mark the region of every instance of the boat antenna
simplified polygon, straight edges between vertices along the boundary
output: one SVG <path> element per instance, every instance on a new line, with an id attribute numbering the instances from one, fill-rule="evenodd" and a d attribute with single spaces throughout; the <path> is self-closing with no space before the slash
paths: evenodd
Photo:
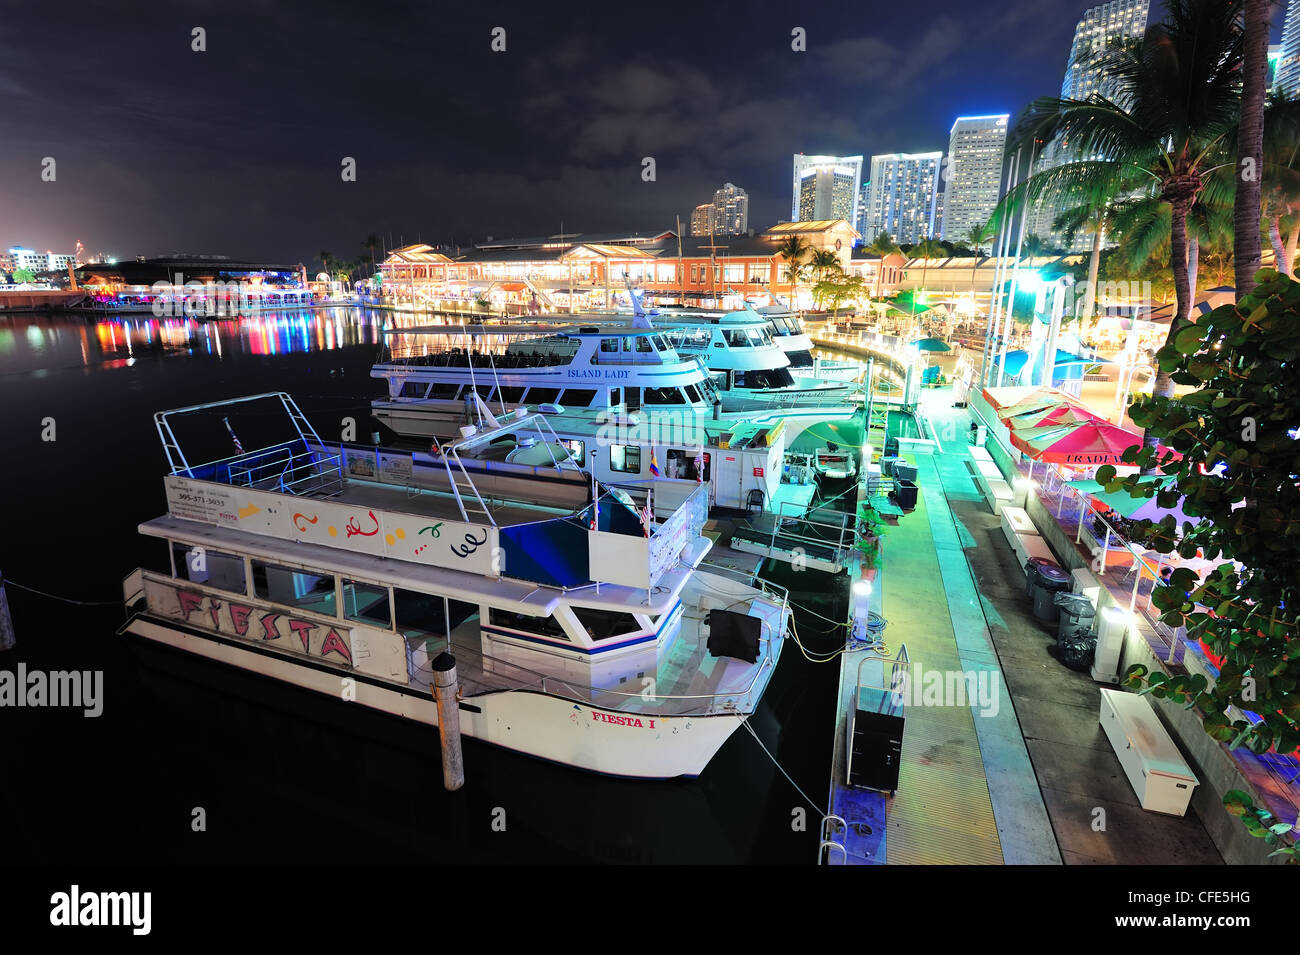
<path id="1" fill-rule="evenodd" d="M 241 455 L 245 453 L 243 448 L 229 421 L 228 417 L 223 417 L 222 420 L 230 436 L 237 453 Z"/>

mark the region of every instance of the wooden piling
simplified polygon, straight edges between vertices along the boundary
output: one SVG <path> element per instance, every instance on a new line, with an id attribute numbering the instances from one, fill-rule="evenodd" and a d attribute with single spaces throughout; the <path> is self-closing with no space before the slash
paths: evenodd
<path id="1" fill-rule="evenodd" d="M 441 743 L 442 761 L 445 788 L 449 791 L 456 791 L 464 785 L 464 771 L 459 714 L 457 673 L 455 658 L 448 652 L 444 651 L 431 663 L 434 674 L 433 691 L 437 707 L 439 731 Z"/>

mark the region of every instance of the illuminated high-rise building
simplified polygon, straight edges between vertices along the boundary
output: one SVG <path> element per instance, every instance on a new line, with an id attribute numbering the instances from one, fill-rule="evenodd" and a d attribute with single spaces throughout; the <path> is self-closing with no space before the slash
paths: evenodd
<path id="1" fill-rule="evenodd" d="M 898 244 L 913 244 L 925 237 L 937 237 L 941 178 L 942 151 L 920 154 L 891 154 L 875 155 L 871 157 L 869 210 L 865 218 L 866 230 L 863 234 L 869 240 L 883 231 L 889 233 Z"/>
<path id="2" fill-rule="evenodd" d="M 1294 98 L 1300 94 L 1300 0 L 1288 0 L 1283 27 L 1282 38 L 1274 72 L 1274 88 L 1287 98 Z"/>
<path id="3" fill-rule="evenodd" d="M 1077 25 L 1061 88 L 1061 99 L 1085 100 L 1094 95 L 1113 100 L 1123 93 L 1106 67 L 1107 50 L 1114 42 L 1140 38 L 1145 31 L 1149 12 L 1149 0 L 1111 0 L 1085 11 Z M 1026 234 L 1037 234 L 1053 247 L 1064 246 L 1063 232 L 1054 227 L 1054 221 L 1066 208 L 1066 203 L 1049 199 L 1039 203 L 1030 212 L 1026 228 Z M 1040 172 L 1079 159 L 1067 143 L 1056 141 L 1045 146 L 1034 162 L 1034 172 Z M 1074 245 L 1077 250 L 1091 243 L 1088 236 L 1077 234 Z"/>
<path id="4" fill-rule="evenodd" d="M 971 229 L 985 225 L 989 220 L 1001 195 L 1003 158 L 1008 125 L 1009 114 L 957 118 L 951 129 L 947 162 L 945 168 L 941 235 L 949 241 L 961 242 Z"/>
<path id="5" fill-rule="evenodd" d="M 704 203 L 696 206 L 692 212 L 690 224 L 690 234 L 694 236 L 706 236 L 711 233 L 713 221 L 713 203 Z"/>
<path id="6" fill-rule="evenodd" d="M 853 224 L 857 222 L 859 209 L 859 190 L 862 177 L 863 157 L 809 156 L 795 153 L 793 161 L 792 221 L 812 221 L 842 218 Z"/>

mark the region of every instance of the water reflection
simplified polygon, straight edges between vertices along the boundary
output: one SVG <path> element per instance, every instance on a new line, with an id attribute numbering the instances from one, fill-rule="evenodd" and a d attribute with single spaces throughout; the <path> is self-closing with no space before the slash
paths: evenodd
<path id="1" fill-rule="evenodd" d="M 127 367 L 141 357 L 210 357 L 219 359 L 250 355 L 262 356 L 332 350 L 349 346 L 381 344 L 386 316 L 382 311 L 352 306 L 323 309 L 294 310 L 227 320 L 201 321 L 185 318 L 158 318 L 151 315 L 128 315 L 92 318 L 66 313 L 26 313 L 0 317 L 0 373 L 35 373 L 77 365 L 88 367 Z"/>

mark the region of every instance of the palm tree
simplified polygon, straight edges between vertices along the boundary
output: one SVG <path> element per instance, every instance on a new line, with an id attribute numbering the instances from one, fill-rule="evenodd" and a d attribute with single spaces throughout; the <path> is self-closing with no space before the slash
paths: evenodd
<path id="1" fill-rule="evenodd" d="M 1031 234 L 1026 236 L 1021 244 L 1022 254 L 1031 259 L 1041 256 L 1047 252 L 1047 243 L 1039 234 Z"/>
<path id="2" fill-rule="evenodd" d="M 1261 265 L 1261 245 L 1259 229 L 1262 166 L 1264 161 L 1264 134 L 1268 71 L 1268 53 L 1271 11 L 1271 0 L 1244 0 L 1242 68 L 1242 84 L 1238 133 L 1237 168 L 1239 172 L 1234 199 L 1234 264 L 1236 297 L 1239 302 L 1255 287 L 1254 275 Z M 1245 175 L 1247 162 L 1256 171 L 1256 175 Z"/>
<path id="3" fill-rule="evenodd" d="M 971 226 L 962 239 L 969 246 L 973 253 L 973 259 L 971 281 L 972 303 L 974 298 L 976 274 L 980 258 L 983 257 L 984 247 L 992 243 L 998 233 L 998 224 L 996 218 L 991 216 L 987 222 Z"/>
<path id="4" fill-rule="evenodd" d="M 889 232 L 881 231 L 870 244 L 865 246 L 863 251 L 868 254 L 879 256 L 881 260 L 877 270 L 877 285 L 874 298 L 880 299 L 883 288 L 883 271 L 884 265 L 883 261 L 886 256 L 902 253 Z"/>
<path id="5" fill-rule="evenodd" d="M 923 238 L 909 250 L 909 254 L 912 258 L 921 260 L 923 264 L 921 287 L 920 291 L 924 293 L 929 259 L 948 258 L 948 252 L 938 240 L 933 238 Z M 915 306 L 917 294 L 914 289 L 912 297 L 911 318 L 915 320 Z"/>
<path id="6" fill-rule="evenodd" d="M 375 247 L 380 244 L 380 238 L 376 235 L 372 233 L 366 236 L 361 245 L 368 248 L 370 252 L 371 270 L 371 277 L 375 274 L 376 269 L 375 264 Z"/>
<path id="7" fill-rule="evenodd" d="M 12 275 L 13 284 L 22 284 L 33 283 L 37 280 L 35 274 L 30 270 L 26 268 L 17 268 Z"/>
<path id="8" fill-rule="evenodd" d="M 838 256 L 832 249 L 816 249 L 811 252 L 809 263 L 816 281 L 823 281 L 828 273 L 833 274 L 844 271 Z"/>
<path id="9" fill-rule="evenodd" d="M 1072 155 L 1103 157 L 1069 162 L 1040 174 L 1035 188 L 1027 192 L 1031 200 L 1053 193 L 1067 194 L 1104 177 L 1143 176 L 1151 182 L 1159 199 L 1171 207 L 1171 263 L 1178 307 L 1168 335 L 1172 338 L 1188 323 L 1193 294 L 1188 285 L 1187 223 L 1190 210 L 1222 163 L 1224 139 L 1236 125 L 1239 103 L 1239 77 L 1243 45 L 1239 17 L 1241 0 L 1168 0 L 1165 21 L 1149 29 L 1141 40 L 1114 45 L 1102 54 L 1102 67 L 1117 85 L 1112 99 L 1095 94 L 1084 100 L 1044 97 L 1033 102 L 1008 139 L 1008 150 L 1055 138 L 1068 142 Z M 1168 372 L 1160 370 L 1153 385 L 1154 396 L 1172 397 L 1173 383 Z"/>
<path id="10" fill-rule="evenodd" d="M 323 269 L 328 275 L 332 276 L 334 271 L 334 266 L 335 260 L 333 255 L 327 250 L 323 250 L 318 253 L 318 258 L 322 263 Z"/>
<path id="11" fill-rule="evenodd" d="M 1259 184 L 1261 193 L 1263 214 L 1275 256 L 1275 268 L 1289 276 L 1294 269 L 1297 241 L 1300 236 L 1300 127 L 1300 100 L 1288 100 L 1278 92 L 1269 99 L 1264 112 L 1263 141 L 1263 160 Z M 1282 237 L 1282 220 L 1289 219 L 1289 236 L 1284 244 Z"/>
<path id="12" fill-rule="evenodd" d="M 786 276 L 792 287 L 800 280 L 803 269 L 803 261 L 808 255 L 810 251 L 809 243 L 802 235 L 790 235 L 777 246 L 777 251 L 786 261 Z"/>

